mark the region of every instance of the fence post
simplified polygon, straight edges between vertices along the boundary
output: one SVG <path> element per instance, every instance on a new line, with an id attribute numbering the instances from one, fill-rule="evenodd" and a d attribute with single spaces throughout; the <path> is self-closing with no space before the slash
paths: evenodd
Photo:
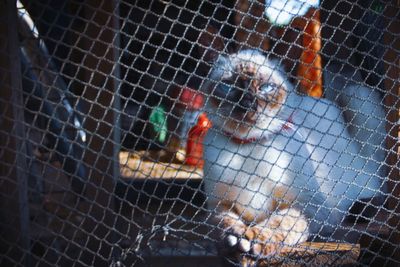
<path id="1" fill-rule="evenodd" d="M 24 121 L 24 109 L 22 95 L 22 88 L 21 73 L 19 55 L 19 44 L 17 32 L 17 13 L 15 0 L 0 1 L 0 82 L 1 86 L 0 93 L 0 255 L 1 253 L 0 266 L 11 266 L 22 265 L 29 266 L 30 250 L 29 219 L 29 207 L 27 191 L 26 145 Z"/>
<path id="2" fill-rule="evenodd" d="M 120 178 L 119 154 L 121 149 L 121 119 L 121 102 L 120 95 L 121 77 L 119 61 L 120 63 L 120 57 L 119 48 L 121 47 L 120 40 L 120 34 L 121 26 L 119 20 L 119 16 L 114 15 L 120 13 L 118 0 L 112 0 L 114 12 L 112 18 L 112 28 L 116 31 L 114 32 L 113 51 L 113 60 L 114 64 L 113 73 L 113 91 L 114 91 L 112 107 L 113 107 L 113 126 L 114 124 L 113 133 L 113 172 L 114 192 Z M 112 238 L 114 246 L 112 252 L 113 260 L 120 261 L 121 252 L 121 248 L 118 244 L 120 232 L 118 232 L 117 222 L 118 218 L 117 214 L 117 218 L 114 222 L 114 227 L 116 230 L 113 234 Z M 112 203 L 113 208 L 116 209 L 117 208 L 115 196 L 113 196 Z M 114 210 L 117 212 L 120 210 Z"/>
<path id="3" fill-rule="evenodd" d="M 81 14 L 86 22 L 83 32 L 79 33 L 77 48 L 86 53 L 81 54 L 83 64 L 77 74 L 83 86 L 81 100 L 86 110 L 84 125 L 88 135 L 87 148 L 85 152 L 85 161 L 89 166 L 89 183 L 86 197 L 89 201 L 88 213 L 83 224 L 83 229 L 88 235 L 88 240 L 84 255 L 95 254 L 90 263 L 83 259 L 85 263 L 95 266 L 111 265 L 119 259 L 119 244 L 121 232 L 118 228 L 117 221 L 119 217 L 114 204 L 115 197 L 114 193 L 117 180 L 119 176 L 119 162 L 118 158 L 119 148 L 119 129 L 118 125 L 119 111 L 119 76 L 118 63 L 119 59 L 118 46 L 119 30 L 117 1 L 102 1 L 90 0 L 85 2 L 84 8 Z"/>
<path id="4" fill-rule="evenodd" d="M 399 36 L 400 32 L 400 22 L 397 18 L 400 9 L 400 5 L 398 1 L 393 1 L 393 6 L 391 6 L 385 10 L 385 18 L 390 20 L 384 39 L 386 47 L 384 58 L 386 75 L 385 78 L 385 86 L 388 92 L 385 102 L 388 109 L 388 121 L 387 128 L 390 136 L 387 139 L 387 146 L 390 152 L 387 162 L 390 168 L 388 183 L 389 183 L 389 191 L 391 194 L 388 201 L 389 210 L 392 211 L 392 215 L 387 224 L 397 230 L 392 233 L 389 241 L 393 244 L 399 244 L 400 240 L 400 226 L 399 222 L 400 206 L 399 200 L 400 196 L 400 167 L 399 163 L 400 155 L 400 148 L 399 144 L 400 134 L 400 127 L 399 123 L 400 119 L 400 85 L 399 81 L 400 77 L 400 60 L 399 56 L 400 42 Z M 400 250 L 397 245 L 393 253 L 395 260 L 400 261 Z"/>

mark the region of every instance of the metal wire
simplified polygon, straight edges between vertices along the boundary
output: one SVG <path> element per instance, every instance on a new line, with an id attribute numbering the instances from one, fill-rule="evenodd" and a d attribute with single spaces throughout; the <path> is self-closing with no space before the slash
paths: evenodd
<path id="1" fill-rule="evenodd" d="M 1 168 L 0 219 L 1 266 L 253 266 L 245 263 L 317 266 L 335 266 L 345 264 L 352 257 L 338 249 L 308 249 L 305 254 L 255 253 L 258 239 L 234 231 L 235 225 L 226 225 L 227 215 L 248 230 L 261 227 L 263 219 L 247 219 L 250 214 L 273 219 L 289 206 L 306 215 L 311 234 L 306 241 L 351 244 L 351 252 L 361 245 L 361 254 L 351 263 L 362 266 L 400 266 L 399 250 L 398 123 L 399 6 L 396 2 L 376 1 L 322 1 L 312 7 L 307 1 L 287 1 L 283 10 L 276 10 L 276 22 L 296 11 L 295 2 L 307 13 L 295 14 L 288 25 L 274 25 L 265 13 L 274 9 L 273 1 L 244 0 L 230 1 L 63 1 L 41 0 L 37 1 L 7 1 L 3 4 L 10 12 L 0 11 L 0 21 L 7 21 L 0 29 L 0 73 L 4 87 L 0 97 Z M 204 111 L 213 125 L 202 141 L 204 155 L 199 166 L 188 165 L 189 132 Z M 284 111 L 271 115 L 255 109 L 256 119 L 246 121 L 248 111 L 263 100 L 271 111 L 281 104 Z M 253 85 L 256 74 L 270 71 L 271 77 L 256 90 L 266 90 L 262 95 L 245 93 Z M 280 120 L 273 120 L 266 126 L 260 123 L 244 134 L 246 124 L 280 115 Z M 287 102 L 279 103 L 282 86 L 290 91 Z M 320 85 L 323 95 L 317 99 L 304 94 L 316 95 L 315 85 Z M 314 45 L 320 41 L 317 51 L 305 46 L 306 40 Z M 295 251 L 302 245 L 281 243 Z M 278 196 L 271 195 L 282 188 L 288 188 Z M 17 29 L 18 36 L 10 35 L 11 29 Z M 317 32 L 309 32 L 313 26 L 319 27 Z M 303 76 L 318 71 L 321 75 Z M 298 178 L 283 181 L 285 176 Z M 250 248 L 242 249 L 247 240 Z M 304 66 L 306 74 L 299 72 Z"/>

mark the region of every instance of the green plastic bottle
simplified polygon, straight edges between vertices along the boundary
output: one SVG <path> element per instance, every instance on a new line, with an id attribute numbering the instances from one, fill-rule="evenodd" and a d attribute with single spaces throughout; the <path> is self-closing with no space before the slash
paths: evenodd
<path id="1" fill-rule="evenodd" d="M 154 108 L 151 113 L 149 119 L 153 129 L 156 134 L 156 138 L 158 142 L 163 143 L 165 142 L 167 135 L 167 120 L 164 108 L 165 107 L 159 106 L 155 108 Z"/>

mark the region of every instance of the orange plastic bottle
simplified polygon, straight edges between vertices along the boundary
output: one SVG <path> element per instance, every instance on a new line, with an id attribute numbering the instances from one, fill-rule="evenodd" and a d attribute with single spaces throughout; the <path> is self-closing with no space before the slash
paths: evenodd
<path id="1" fill-rule="evenodd" d="M 212 126 L 211 121 L 207 117 L 205 113 L 201 113 L 199 117 L 196 125 L 191 128 L 189 132 L 188 137 L 186 149 L 186 155 L 185 164 L 195 166 L 198 168 L 202 168 L 204 164 L 203 153 L 203 141 L 205 136 L 207 132 Z"/>
<path id="2" fill-rule="evenodd" d="M 323 93 L 322 80 L 322 58 L 320 53 L 322 45 L 321 42 L 321 30 L 320 13 L 318 9 L 310 8 L 305 17 L 306 20 L 304 28 L 303 41 L 303 50 L 300 59 L 300 63 L 297 71 L 297 75 L 300 79 L 301 90 L 311 96 L 316 97 L 321 97 Z"/>

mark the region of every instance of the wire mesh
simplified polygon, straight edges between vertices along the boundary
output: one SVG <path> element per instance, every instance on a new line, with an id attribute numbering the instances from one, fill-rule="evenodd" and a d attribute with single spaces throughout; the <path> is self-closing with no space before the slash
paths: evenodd
<path id="1" fill-rule="evenodd" d="M 1 80 L 3 87 L 0 97 L 1 247 L 0 266 L 281 266 L 399 265 L 399 236 L 398 108 L 399 6 L 397 2 L 377 1 L 254 1 L 248 0 L 226 1 L 67 1 L 41 0 L 37 1 L 6 1 L 0 4 Z"/>

